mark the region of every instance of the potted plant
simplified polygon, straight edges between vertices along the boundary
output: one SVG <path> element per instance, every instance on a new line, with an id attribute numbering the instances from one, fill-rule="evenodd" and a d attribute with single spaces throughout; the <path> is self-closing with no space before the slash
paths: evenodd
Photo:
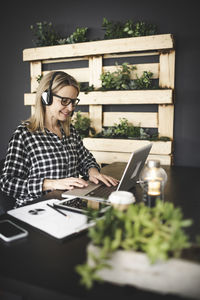
<path id="1" fill-rule="evenodd" d="M 190 249 L 192 246 L 187 235 L 183 229 L 191 225 L 192 221 L 184 219 L 180 208 L 175 208 L 173 204 L 169 202 L 162 203 L 159 199 L 154 208 L 147 207 L 143 203 L 133 204 L 129 205 L 128 209 L 123 212 L 112 207 L 105 213 L 104 217 L 96 220 L 96 225 L 90 228 L 88 234 L 91 241 L 88 247 L 88 258 L 85 264 L 76 266 L 76 271 L 81 275 L 81 283 L 90 289 L 93 285 L 94 281 L 106 281 L 118 284 L 126 284 L 162 293 L 171 293 L 194 298 L 198 298 L 200 291 L 199 283 L 200 269 L 200 264 L 188 261 L 180 257 L 186 249 Z"/>

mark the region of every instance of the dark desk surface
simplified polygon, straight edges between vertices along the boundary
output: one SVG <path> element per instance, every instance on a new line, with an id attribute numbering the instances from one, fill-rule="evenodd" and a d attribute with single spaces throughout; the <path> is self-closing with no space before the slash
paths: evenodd
<path id="1" fill-rule="evenodd" d="M 21 240 L 8 245 L 0 243 L 0 299 L 24 299 L 38 299 L 58 300 L 67 299 L 111 299 L 149 299 L 182 299 L 176 296 L 162 295 L 149 292 L 126 286 L 118 286 L 105 283 L 100 284 L 96 284 L 92 290 L 86 291 L 79 283 L 80 278 L 74 270 L 76 265 L 84 262 L 86 257 L 86 247 L 88 243 L 87 233 L 85 232 L 77 236 L 69 238 L 62 242 L 52 238 L 45 234 L 23 223 L 23 227 L 29 231 L 29 235 L 27 239 Z M 194 224 L 188 231 L 192 240 L 197 233 L 200 234 L 200 224 L 199 219 L 200 205 L 198 189 L 199 189 L 199 177 L 200 168 L 180 167 L 167 167 L 168 181 L 165 190 L 165 200 L 173 202 L 177 206 L 181 207 L 185 218 L 193 218 Z M 48 194 L 44 199 L 56 198 L 61 199 L 61 192 L 56 191 Z M 140 186 L 135 192 L 139 198 L 141 194 Z M 8 217 L 5 215 L 1 215 L 1 219 Z M 15 222 L 22 225 L 19 221 Z"/>

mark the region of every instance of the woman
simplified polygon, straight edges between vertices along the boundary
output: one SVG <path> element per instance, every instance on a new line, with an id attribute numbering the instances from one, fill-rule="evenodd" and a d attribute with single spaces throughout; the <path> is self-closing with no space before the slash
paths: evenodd
<path id="1" fill-rule="evenodd" d="M 37 91 L 36 96 L 35 112 L 30 118 L 18 126 L 9 143 L 8 149 L 0 182 L 2 191 L 16 199 L 16 207 L 24 205 L 33 200 L 52 190 L 70 190 L 76 187 L 82 188 L 87 186 L 87 182 L 78 176 L 80 175 L 89 177 L 89 180 L 97 184 L 101 181 L 108 186 L 117 185 L 117 180 L 109 176 L 104 175 L 100 173 L 100 168 L 93 156 L 84 146 L 79 135 L 70 123 L 71 117 L 78 102 L 79 87 L 77 81 L 71 76 L 64 72 L 50 72 L 42 78 Z"/>

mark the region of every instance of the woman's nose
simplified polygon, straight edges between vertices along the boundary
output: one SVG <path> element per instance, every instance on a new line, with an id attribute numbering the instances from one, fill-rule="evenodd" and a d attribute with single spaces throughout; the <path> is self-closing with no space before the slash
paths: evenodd
<path id="1" fill-rule="evenodd" d="M 71 102 L 67 105 L 68 110 L 71 111 L 74 109 L 74 108 Z"/>

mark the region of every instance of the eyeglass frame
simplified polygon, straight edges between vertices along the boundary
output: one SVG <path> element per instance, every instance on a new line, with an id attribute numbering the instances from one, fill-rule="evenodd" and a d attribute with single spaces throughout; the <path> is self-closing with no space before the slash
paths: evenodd
<path id="1" fill-rule="evenodd" d="M 56 94 L 52 93 L 52 96 L 54 96 L 60 99 L 61 99 L 61 103 L 63 106 L 67 106 L 70 105 L 71 102 L 73 107 L 77 106 L 80 101 L 80 99 L 78 98 L 73 99 L 69 97 L 63 97 Z M 63 100 L 67 100 L 65 99 L 69 99 L 69 103 L 65 104 L 63 104 Z M 76 102 L 78 103 L 75 103 Z"/>

